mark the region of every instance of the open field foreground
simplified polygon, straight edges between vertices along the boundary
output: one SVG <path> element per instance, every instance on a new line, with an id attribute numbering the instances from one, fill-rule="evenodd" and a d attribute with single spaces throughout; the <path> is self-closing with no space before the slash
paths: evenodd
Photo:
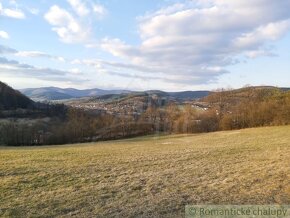
<path id="1" fill-rule="evenodd" d="M 194 135 L 180 135 L 156 137 L 146 137 L 134 139 L 86 144 L 44 147 L 21 147 L 17 148 L 5 147 L 0 148 L 0 217 L 68 217 L 74 215 L 78 217 L 150 217 L 179 217 L 183 215 L 185 204 L 290 204 L 290 126 L 280 127 L 262 128 Z"/>

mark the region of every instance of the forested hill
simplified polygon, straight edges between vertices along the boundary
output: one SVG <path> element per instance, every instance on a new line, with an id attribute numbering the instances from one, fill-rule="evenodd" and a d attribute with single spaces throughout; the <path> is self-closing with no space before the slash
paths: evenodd
<path id="1" fill-rule="evenodd" d="M 271 97 L 275 99 L 280 94 L 286 93 L 290 91 L 290 88 L 284 88 L 269 86 L 254 86 L 250 87 L 246 87 L 238 89 L 228 90 L 221 90 L 214 92 L 213 92 L 209 95 L 201 99 L 201 101 L 208 102 L 212 104 L 220 103 L 223 102 L 226 104 L 231 105 L 233 106 L 246 100 L 246 101 L 250 100 L 253 102 L 257 101 Z"/>
<path id="2" fill-rule="evenodd" d="M 0 110 L 12 110 L 20 108 L 23 109 L 28 109 L 32 107 L 33 107 L 34 102 L 30 99 L 24 95 L 17 91 L 12 88 L 4 83 L 0 81 Z"/>
<path id="3" fill-rule="evenodd" d="M 72 88 L 64 88 L 66 89 L 55 87 L 45 87 L 41 88 L 32 88 L 24 89 L 20 90 L 22 93 L 35 101 L 48 101 L 61 100 L 78 99 L 86 97 L 99 98 L 107 98 L 105 99 L 112 98 L 112 100 L 119 98 L 126 98 L 134 96 L 152 96 L 154 95 L 158 97 L 168 98 L 172 98 L 178 100 L 198 99 L 209 95 L 211 93 L 208 91 L 192 91 L 172 92 L 168 92 L 157 90 L 138 91 L 122 90 L 110 90 L 94 89 L 90 89 L 80 90 Z"/>

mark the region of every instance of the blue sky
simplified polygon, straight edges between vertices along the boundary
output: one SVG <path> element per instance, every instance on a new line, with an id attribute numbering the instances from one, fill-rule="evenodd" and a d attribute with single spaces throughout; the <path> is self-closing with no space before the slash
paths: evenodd
<path id="1" fill-rule="evenodd" d="M 50 86 L 84 88 L 122 89 L 143 90 L 150 89 L 175 90 L 192 90 L 226 88 L 237 88 L 246 85 L 268 85 L 289 87 L 290 75 L 290 54 L 289 50 L 290 44 L 290 0 L 273 1 L 269 0 L 189 0 L 158 0 L 133 1 L 129 0 L 98 0 L 42 0 L 38 1 L 28 0 L 0 0 L 0 80 L 5 82 L 18 89 L 22 88 Z"/>

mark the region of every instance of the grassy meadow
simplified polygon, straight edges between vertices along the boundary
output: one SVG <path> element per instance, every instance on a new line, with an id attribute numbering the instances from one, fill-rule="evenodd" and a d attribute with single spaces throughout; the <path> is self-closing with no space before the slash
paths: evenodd
<path id="1" fill-rule="evenodd" d="M 154 136 L 123 140 L 94 143 L 59 146 L 29 147 L 0 147 L 0 217 L 137 217 L 182 217 L 185 204 L 290 204 L 290 126 L 282 127 L 271 127 L 191 135 Z"/>

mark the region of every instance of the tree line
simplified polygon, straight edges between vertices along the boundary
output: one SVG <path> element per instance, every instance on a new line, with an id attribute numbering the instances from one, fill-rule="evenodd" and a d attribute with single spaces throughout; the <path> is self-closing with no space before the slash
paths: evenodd
<path id="1" fill-rule="evenodd" d="M 143 135 L 162 133 L 196 133 L 217 131 L 276 125 L 290 125 L 290 92 L 286 92 L 275 89 L 249 89 L 244 92 L 228 91 L 220 91 L 213 94 L 204 99 L 211 107 L 199 109 L 190 104 L 182 105 L 171 103 L 163 107 L 159 107 L 155 105 L 150 105 L 143 113 L 138 116 L 124 114 L 118 116 L 106 113 L 98 113 L 72 108 L 68 108 L 59 106 L 47 108 L 47 114 L 51 115 L 49 121 L 45 120 L 41 120 L 34 122 L 18 122 L 16 118 L 0 124 L 0 144 L 19 146 L 24 145 L 38 145 L 61 144 L 85 142 L 114 139 Z M 54 116 L 57 114 L 62 114 L 62 116 Z"/>

